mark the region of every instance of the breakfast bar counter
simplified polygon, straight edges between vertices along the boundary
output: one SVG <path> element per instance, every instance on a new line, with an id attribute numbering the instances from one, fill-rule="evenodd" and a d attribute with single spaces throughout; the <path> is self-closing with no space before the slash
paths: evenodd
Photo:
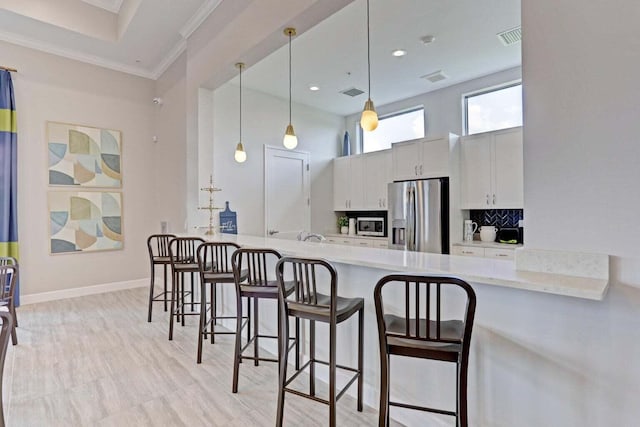
<path id="1" fill-rule="evenodd" d="M 473 283 L 511 288 L 593 300 L 602 300 L 607 292 L 609 280 L 602 278 L 592 278 L 561 274 L 516 270 L 514 261 L 474 257 L 469 257 L 405 251 L 331 244 L 242 235 L 221 234 L 216 236 L 216 240 L 232 241 L 242 246 L 265 247 L 276 249 L 284 255 L 324 258 L 334 263 L 385 270 L 390 272 L 449 275 L 458 277 L 468 282 Z M 372 282 L 371 289 L 376 284 Z"/>
<path id="2" fill-rule="evenodd" d="M 471 283 L 477 296 L 477 306 L 470 351 L 468 396 L 470 426 L 535 425 L 539 415 L 548 407 L 557 403 L 558 395 L 541 393 L 539 389 L 562 391 L 567 377 L 578 375 L 577 370 L 590 365 L 584 348 L 598 344 L 585 338 L 585 325 L 592 329 L 606 328 L 606 307 L 609 302 L 604 300 L 610 280 L 516 270 L 514 261 L 485 258 L 422 253 L 241 235 L 222 234 L 204 239 L 232 241 L 242 246 L 274 248 L 284 255 L 324 258 L 332 262 L 338 274 L 338 295 L 345 297 L 362 297 L 365 301 L 364 368 L 364 403 L 374 408 L 378 408 L 379 374 L 380 368 L 377 329 L 373 295 L 374 286 L 381 277 L 396 272 L 456 276 Z M 451 409 L 455 408 L 455 365 L 409 359 L 391 361 L 391 398 L 395 400 Z M 573 271 L 592 271 L 599 258 L 592 262 L 589 256 L 563 259 L 563 254 L 532 250 L 522 261 L 525 268 L 537 265 L 553 270 L 558 264 L 575 265 Z M 337 346 L 338 364 L 356 366 L 357 322 L 350 320 L 338 328 Z M 450 425 L 450 418 L 393 407 L 391 417 L 407 426 Z M 275 333 L 277 322 L 275 302 L 260 303 L 260 330 L 266 334 Z M 319 358 L 327 360 L 328 329 L 320 325 L 317 330 L 317 353 Z M 223 289 L 222 301 L 225 314 L 235 314 L 235 291 L 231 288 Z M 260 347 L 275 354 L 276 348 L 274 340 L 260 340 Z M 316 376 L 326 382 L 329 373 L 318 366 Z M 385 306 L 396 308 L 403 307 L 403 302 L 391 299 Z M 308 330 L 303 326 L 302 337 L 308 349 Z M 582 384 L 585 380 L 580 377 L 571 383 Z M 510 392 L 516 387 L 524 392 L 517 394 Z M 513 420 L 524 420 L 531 422 L 513 424 Z M 338 377 L 338 384 L 344 384 L 345 378 Z M 233 329 L 234 323 L 230 322 L 223 325 Z M 567 341 L 567 336 L 581 338 Z"/>

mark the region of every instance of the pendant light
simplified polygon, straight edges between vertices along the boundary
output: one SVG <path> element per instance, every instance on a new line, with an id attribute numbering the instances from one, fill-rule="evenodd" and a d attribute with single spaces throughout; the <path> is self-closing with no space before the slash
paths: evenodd
<path id="1" fill-rule="evenodd" d="M 296 32 L 295 28 L 288 27 L 284 30 L 284 34 L 289 37 L 289 123 L 286 129 L 283 141 L 283 145 L 288 149 L 293 149 L 297 146 L 298 142 L 297 138 L 294 131 L 291 121 L 292 101 L 292 83 L 291 48 L 291 42 L 292 36 L 296 36 Z"/>
<path id="2" fill-rule="evenodd" d="M 239 88 L 239 139 L 234 156 L 235 162 L 242 163 L 246 161 L 247 155 L 244 149 L 242 142 L 242 70 L 246 64 L 239 62 L 234 65 L 239 69 L 239 77 L 240 81 Z"/>
<path id="3" fill-rule="evenodd" d="M 369 0 L 367 0 L 367 56 L 368 78 L 368 98 L 365 103 L 360 122 L 362 129 L 368 132 L 375 130 L 378 125 L 378 117 L 372 100 L 371 99 L 371 79 L 370 75 L 371 70 L 370 53 L 370 29 L 369 6 Z"/>

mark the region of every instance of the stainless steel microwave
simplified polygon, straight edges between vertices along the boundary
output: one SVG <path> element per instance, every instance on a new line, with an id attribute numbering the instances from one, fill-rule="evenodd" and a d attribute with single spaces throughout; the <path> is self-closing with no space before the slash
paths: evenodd
<path id="1" fill-rule="evenodd" d="M 383 237 L 385 234 L 385 219 L 382 217 L 358 217 L 356 220 L 356 225 L 357 229 L 356 231 L 357 235 L 368 236 L 374 236 Z"/>

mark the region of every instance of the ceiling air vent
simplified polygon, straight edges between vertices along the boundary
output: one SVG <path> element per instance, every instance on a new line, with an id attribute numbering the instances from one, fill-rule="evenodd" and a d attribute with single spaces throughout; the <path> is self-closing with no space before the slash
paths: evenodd
<path id="1" fill-rule="evenodd" d="M 436 72 L 420 77 L 426 79 L 433 83 L 435 83 L 449 78 L 440 70 L 436 71 Z"/>
<path id="2" fill-rule="evenodd" d="M 340 92 L 341 93 L 345 95 L 347 95 L 351 97 L 355 97 L 364 93 L 365 92 L 361 90 L 354 87 L 354 88 L 347 89 Z"/>
<path id="3" fill-rule="evenodd" d="M 519 26 L 501 32 L 496 35 L 504 45 L 508 46 L 512 45 L 521 41 L 522 37 L 521 27 Z"/>

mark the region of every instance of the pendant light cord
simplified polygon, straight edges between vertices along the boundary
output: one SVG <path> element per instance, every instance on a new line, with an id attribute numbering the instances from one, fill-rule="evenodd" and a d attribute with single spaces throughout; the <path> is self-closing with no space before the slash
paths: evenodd
<path id="1" fill-rule="evenodd" d="M 291 78 L 292 73 L 291 42 L 292 35 L 290 31 L 289 33 L 289 123 L 291 126 L 292 110 L 292 76 Z"/>
<path id="2" fill-rule="evenodd" d="M 367 52 L 368 74 L 368 90 L 369 100 L 371 97 L 371 73 L 370 50 L 370 28 L 369 5 L 369 0 L 367 0 Z"/>
<path id="3" fill-rule="evenodd" d="M 241 64 L 239 67 L 239 80 L 240 78 L 239 94 L 239 142 L 242 142 L 242 70 L 243 66 Z"/>

